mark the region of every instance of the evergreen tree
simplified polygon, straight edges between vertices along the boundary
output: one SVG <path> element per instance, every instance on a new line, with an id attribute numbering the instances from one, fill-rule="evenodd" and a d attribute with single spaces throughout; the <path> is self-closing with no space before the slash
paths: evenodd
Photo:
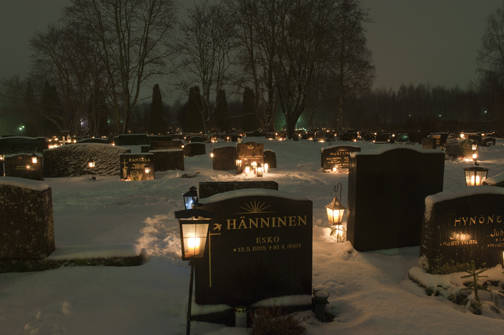
<path id="1" fill-rule="evenodd" d="M 220 130 L 226 131 L 229 130 L 229 114 L 225 91 L 225 90 L 220 89 L 222 90 L 219 90 L 217 96 L 215 116 L 216 120 L 217 126 Z"/>
<path id="2" fill-rule="evenodd" d="M 188 101 L 183 108 L 182 111 L 183 114 L 181 118 L 182 120 L 182 128 L 184 132 L 198 132 L 204 130 L 203 114 L 204 112 L 204 104 L 201 96 L 199 86 L 195 86 L 190 88 Z"/>
<path id="3" fill-rule="evenodd" d="M 161 133 L 166 131 L 166 127 L 165 122 L 163 116 L 163 104 L 160 89 L 158 84 L 155 84 L 153 88 L 152 102 L 150 110 L 150 125 L 149 130 L 153 133 Z"/>

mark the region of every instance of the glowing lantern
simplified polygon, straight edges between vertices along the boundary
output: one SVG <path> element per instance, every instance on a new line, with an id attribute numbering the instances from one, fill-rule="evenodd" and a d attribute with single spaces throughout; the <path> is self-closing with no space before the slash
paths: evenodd
<path id="1" fill-rule="evenodd" d="M 96 164 L 94 160 L 89 160 L 87 166 L 88 164 L 88 168 L 92 169 L 95 168 Z"/>
<path id="2" fill-rule="evenodd" d="M 211 219 L 202 218 L 198 217 L 197 218 L 183 219 L 179 219 L 181 232 L 182 250 L 182 259 L 187 260 L 195 258 L 199 258 L 203 257 L 205 249 L 208 232 L 208 227 Z"/>
<path id="3" fill-rule="evenodd" d="M 486 181 L 488 173 L 488 169 L 478 166 L 472 166 L 474 167 L 469 167 L 464 169 L 466 181 L 466 186 L 480 186 L 482 185 L 484 181 Z"/>
<path id="4" fill-rule="evenodd" d="M 198 201 L 198 196 L 197 192 L 196 187 L 192 186 L 189 190 L 189 191 L 183 194 L 184 204 L 186 210 L 192 209 L 194 206 Z"/>
<path id="5" fill-rule="evenodd" d="M 150 167 L 145 167 L 144 171 L 146 175 L 147 174 L 150 174 L 152 171 Z"/>
<path id="6" fill-rule="evenodd" d="M 210 158 L 212 159 L 216 156 L 215 155 L 212 151 L 210 154 Z"/>
<path id="7" fill-rule="evenodd" d="M 263 167 L 257 167 L 257 174 L 256 172 L 257 177 L 263 177 L 263 171 L 264 171 Z"/>
<path id="8" fill-rule="evenodd" d="M 32 156 L 31 160 L 32 164 L 37 164 L 38 162 L 38 157 L 36 156 Z"/>
<path id="9" fill-rule="evenodd" d="M 270 164 L 266 163 L 264 165 L 264 173 L 267 174 L 269 170 L 269 165 Z"/>
<path id="10" fill-rule="evenodd" d="M 335 195 L 331 201 L 327 206 L 326 204 L 326 210 L 330 227 L 331 227 L 331 236 L 336 236 L 337 242 L 344 242 L 346 239 L 345 233 L 345 229 L 343 223 L 343 217 L 346 209 L 341 203 L 336 194 L 339 191 L 341 199 L 342 185 L 338 184 L 334 189 Z"/>

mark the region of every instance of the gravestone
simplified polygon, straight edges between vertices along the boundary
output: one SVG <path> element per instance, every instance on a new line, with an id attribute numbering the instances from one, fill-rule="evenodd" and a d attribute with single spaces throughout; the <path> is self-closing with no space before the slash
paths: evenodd
<path id="1" fill-rule="evenodd" d="M 144 145 L 148 145 L 151 143 L 150 142 L 146 134 L 122 134 L 115 137 L 114 140 L 115 145 L 120 146 Z"/>
<path id="2" fill-rule="evenodd" d="M 11 155 L 5 155 L 5 172 L 6 176 L 15 177 L 25 178 L 39 180 L 43 180 L 43 171 L 44 173 L 43 164 L 43 156 L 39 154 L 15 154 Z"/>
<path id="3" fill-rule="evenodd" d="M 425 218 L 422 230 L 421 255 L 426 256 L 425 268 L 427 272 L 446 273 L 467 270 L 471 261 L 474 261 L 477 267 L 492 267 L 503 262 L 504 240 L 504 189 L 496 187 L 486 186 L 475 188 L 467 188 L 457 193 L 443 192 L 429 196 L 425 199 L 426 207 Z"/>
<path id="4" fill-rule="evenodd" d="M 185 145 L 183 151 L 184 151 L 184 155 L 190 157 L 198 155 L 204 155 L 206 152 L 206 147 L 205 143 L 193 142 L 192 142 Z"/>
<path id="5" fill-rule="evenodd" d="M 200 198 L 206 198 L 216 194 L 226 192 L 243 189 L 250 189 L 254 188 L 263 189 L 278 190 L 278 183 L 274 181 L 238 181 L 234 182 L 199 182 L 199 191 L 198 193 Z"/>
<path id="6" fill-rule="evenodd" d="M 447 156 L 454 158 L 460 158 L 467 157 L 472 159 L 472 144 L 471 142 L 467 140 L 463 141 L 453 140 L 455 141 L 447 141 L 446 145 L 446 149 L 445 151 Z"/>
<path id="7" fill-rule="evenodd" d="M 49 255 L 55 248 L 53 213 L 51 191 L 50 187 L 38 181 L 9 177 L 2 177 L 0 180 L 0 261 L 13 260 L 32 260 L 41 259 Z"/>
<path id="8" fill-rule="evenodd" d="M 236 161 L 236 147 L 227 146 L 229 147 L 224 147 L 214 148 L 212 152 L 213 152 L 214 156 L 212 162 L 212 168 L 215 170 L 237 170 Z"/>
<path id="9" fill-rule="evenodd" d="M 13 136 L 8 137 L 0 137 L 0 155 L 14 154 L 19 153 L 41 153 L 48 148 L 48 144 L 45 138 L 39 137 L 31 137 Z"/>
<path id="10" fill-rule="evenodd" d="M 277 165 L 276 154 L 274 151 L 270 150 L 264 150 L 264 163 L 269 165 L 269 168 L 277 168 Z"/>
<path id="11" fill-rule="evenodd" d="M 150 152 L 153 156 L 154 169 L 157 171 L 176 170 L 184 170 L 184 155 L 183 150 L 179 149 L 167 149 L 165 150 L 151 150 Z"/>
<path id="12" fill-rule="evenodd" d="M 195 300 L 198 305 L 215 305 L 224 304 L 234 307 L 251 305 L 262 300 L 274 297 L 301 295 L 308 296 L 311 300 L 312 290 L 312 202 L 308 200 L 296 200 L 290 199 L 276 191 L 260 190 L 241 190 L 224 193 L 205 199 L 198 209 L 209 214 L 212 220 L 209 229 L 209 234 L 205 258 L 195 261 Z"/>
<path id="13" fill-rule="evenodd" d="M 323 148 L 321 151 L 321 167 L 325 170 L 330 170 L 334 167 L 341 169 L 348 169 L 350 160 L 350 153 L 355 152 L 360 152 L 362 148 L 353 146 L 333 146 L 331 147 Z"/>
<path id="14" fill-rule="evenodd" d="M 120 154 L 120 176 L 121 180 L 126 181 L 131 181 L 154 180 L 154 154 L 150 153 L 134 154 L 130 153 Z"/>
<path id="15" fill-rule="evenodd" d="M 184 147 L 184 142 L 181 140 L 152 140 L 150 145 L 150 149 L 152 150 L 169 149 L 183 149 Z"/>
<path id="16" fill-rule="evenodd" d="M 423 150 L 424 149 L 436 149 L 436 143 L 435 139 L 431 138 L 422 138 L 421 142 Z"/>
<path id="17" fill-rule="evenodd" d="M 241 168 L 240 170 L 247 166 L 252 166 L 252 162 L 256 162 L 258 166 L 262 165 L 264 161 L 264 144 L 260 143 L 250 142 L 245 143 L 237 143 L 237 159 L 241 161 Z"/>
<path id="18" fill-rule="evenodd" d="M 377 153 L 352 153 L 350 161 L 348 196 L 349 217 L 347 231 L 347 236 L 356 250 L 363 251 L 394 248 L 419 245 L 421 228 L 425 209 L 424 200 L 426 196 L 442 191 L 443 185 L 444 163 L 444 153 L 430 150 L 423 152 L 405 148 L 399 148 Z"/>

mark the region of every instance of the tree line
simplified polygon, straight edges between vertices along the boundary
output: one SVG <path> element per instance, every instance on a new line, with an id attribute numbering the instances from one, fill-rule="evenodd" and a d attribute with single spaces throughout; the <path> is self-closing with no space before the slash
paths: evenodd
<path id="1" fill-rule="evenodd" d="M 71 0 L 61 19 L 33 37 L 30 43 L 34 61 L 26 78 L 13 77 L 3 81 L 0 90 L 0 114 L 7 124 L 15 125 L 23 123 L 28 135 L 51 135 L 64 132 L 92 136 L 109 135 L 133 131 L 165 132 L 170 127 L 181 127 L 186 131 L 244 129 L 249 130 L 261 128 L 267 131 L 284 128 L 292 139 L 295 127 L 372 128 L 427 128 L 446 127 L 453 119 L 463 123 L 486 122 L 502 126 L 504 59 L 500 30 L 504 25 L 502 8 L 489 17 L 478 60 L 479 68 L 477 83 L 467 89 L 404 85 L 397 90 L 371 90 L 374 73 L 371 53 L 367 47 L 365 25 L 370 19 L 369 13 L 361 7 L 360 0 L 238 0 L 198 1 L 183 12 L 170 0 Z M 175 90 L 185 92 L 185 101 L 177 101 L 170 106 L 162 101 L 161 92 L 166 90 L 173 99 Z M 152 99 L 149 104 L 140 99 L 152 86 Z M 176 83 L 162 90 L 159 84 L 167 81 Z"/>

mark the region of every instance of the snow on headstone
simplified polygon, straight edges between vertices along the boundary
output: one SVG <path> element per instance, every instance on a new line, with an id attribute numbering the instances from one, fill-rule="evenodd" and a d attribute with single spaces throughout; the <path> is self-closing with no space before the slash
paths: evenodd
<path id="1" fill-rule="evenodd" d="M 0 178 L 0 259 L 25 260 L 41 259 L 47 257 L 55 248 L 55 244 L 51 188 L 42 182 L 19 178 L 8 177 Z"/>

